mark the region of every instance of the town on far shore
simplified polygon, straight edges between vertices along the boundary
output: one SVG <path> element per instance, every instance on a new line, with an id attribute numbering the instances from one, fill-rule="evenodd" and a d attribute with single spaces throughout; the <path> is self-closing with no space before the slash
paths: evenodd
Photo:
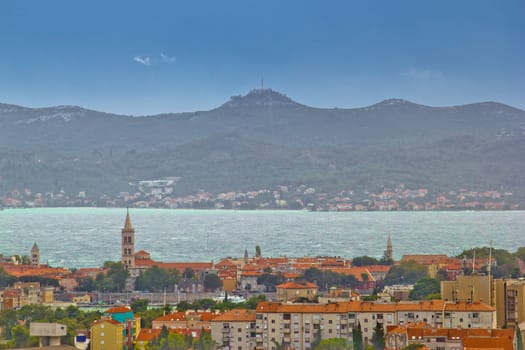
<path id="1" fill-rule="evenodd" d="M 418 254 L 404 255 L 396 261 L 393 254 L 395 237 L 385 236 L 385 249 L 383 257 L 356 256 L 351 259 L 338 256 L 266 257 L 260 245 L 239 253 L 239 257 L 226 257 L 215 262 L 158 262 L 135 241 L 135 229 L 128 209 L 121 232 L 120 262 L 108 261 L 99 267 L 68 269 L 50 266 L 41 262 L 39 245 L 35 241 L 27 255 L 0 255 L 0 348 L 24 348 L 34 346 L 61 346 L 65 349 L 254 349 L 259 350 L 298 349 L 436 349 L 523 349 L 525 322 L 525 246 L 511 252 L 491 246 L 469 249 L 454 258 L 445 254 Z"/>
<path id="2" fill-rule="evenodd" d="M 196 193 L 184 195 L 175 195 L 174 190 L 177 178 L 166 178 L 168 179 L 140 181 L 132 186 L 135 191 L 121 192 L 115 195 L 105 194 L 97 196 L 84 191 L 69 193 L 62 189 L 55 192 L 36 192 L 29 188 L 13 190 L 0 198 L 0 208 L 65 207 L 80 207 L 84 206 L 97 207 L 112 207 L 206 209 L 279 209 L 321 211 L 399 211 L 450 210 L 519 210 L 524 208 L 524 199 L 510 191 L 489 189 L 473 190 L 462 188 L 446 191 L 438 191 L 427 188 L 411 188 L 402 183 L 390 188 L 384 188 L 380 190 L 357 190 L 345 189 L 335 193 L 328 193 L 308 185 L 278 185 L 261 189 L 213 193 L 203 190 Z"/>

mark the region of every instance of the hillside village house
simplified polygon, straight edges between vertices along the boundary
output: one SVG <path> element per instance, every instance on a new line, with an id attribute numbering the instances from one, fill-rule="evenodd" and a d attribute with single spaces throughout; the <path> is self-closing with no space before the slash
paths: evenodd
<path id="1" fill-rule="evenodd" d="M 277 295 L 277 299 L 284 302 L 289 301 L 294 301 L 303 299 L 313 301 L 316 297 L 318 293 L 318 285 L 308 282 L 294 282 L 290 281 L 276 286 Z"/>

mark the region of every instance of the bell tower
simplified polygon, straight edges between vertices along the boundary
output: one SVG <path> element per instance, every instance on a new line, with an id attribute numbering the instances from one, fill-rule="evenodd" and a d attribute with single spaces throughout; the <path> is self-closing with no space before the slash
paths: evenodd
<path id="1" fill-rule="evenodd" d="M 40 267 L 40 254 L 39 249 L 35 241 L 34 244 L 31 250 L 31 266 L 34 267 Z"/>
<path id="2" fill-rule="evenodd" d="M 386 251 L 385 250 L 385 255 L 384 257 L 387 262 L 393 262 L 393 250 L 391 238 L 389 233 L 388 235 Z"/>
<path id="3" fill-rule="evenodd" d="M 124 226 L 122 230 L 121 237 L 121 245 L 122 251 L 121 260 L 123 265 L 127 268 L 134 267 L 135 265 L 135 251 L 134 253 L 135 232 L 130 219 L 129 210 L 128 208 L 127 212 Z"/>

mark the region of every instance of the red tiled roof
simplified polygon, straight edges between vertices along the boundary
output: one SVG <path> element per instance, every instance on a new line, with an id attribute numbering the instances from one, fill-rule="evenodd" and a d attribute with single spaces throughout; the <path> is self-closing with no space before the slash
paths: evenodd
<path id="1" fill-rule="evenodd" d="M 148 342 L 152 341 L 160 335 L 162 329 L 160 329 L 142 328 L 136 338 L 137 341 L 141 341 Z"/>
<path id="2" fill-rule="evenodd" d="M 255 310 L 241 309 L 235 309 L 224 313 L 214 318 L 211 322 L 255 322 L 256 318 L 256 314 Z"/>
<path id="3" fill-rule="evenodd" d="M 317 285 L 310 282 L 302 282 L 304 283 L 294 282 L 290 281 L 276 286 L 276 288 L 281 289 L 318 289 Z"/>
<path id="4" fill-rule="evenodd" d="M 120 306 L 118 307 L 114 307 L 107 310 L 106 309 L 106 313 L 124 313 L 131 312 L 132 310 L 131 308 L 124 306 Z"/>

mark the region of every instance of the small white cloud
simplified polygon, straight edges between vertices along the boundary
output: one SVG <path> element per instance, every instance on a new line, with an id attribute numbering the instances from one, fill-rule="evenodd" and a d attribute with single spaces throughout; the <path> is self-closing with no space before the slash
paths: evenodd
<path id="1" fill-rule="evenodd" d="M 161 52 L 160 55 L 161 58 L 164 62 L 169 63 L 175 63 L 176 61 L 176 57 L 174 56 L 168 56 Z"/>
<path id="2" fill-rule="evenodd" d="M 133 59 L 136 62 L 142 64 L 146 66 L 151 66 L 152 63 L 150 57 L 144 56 L 134 56 Z"/>

